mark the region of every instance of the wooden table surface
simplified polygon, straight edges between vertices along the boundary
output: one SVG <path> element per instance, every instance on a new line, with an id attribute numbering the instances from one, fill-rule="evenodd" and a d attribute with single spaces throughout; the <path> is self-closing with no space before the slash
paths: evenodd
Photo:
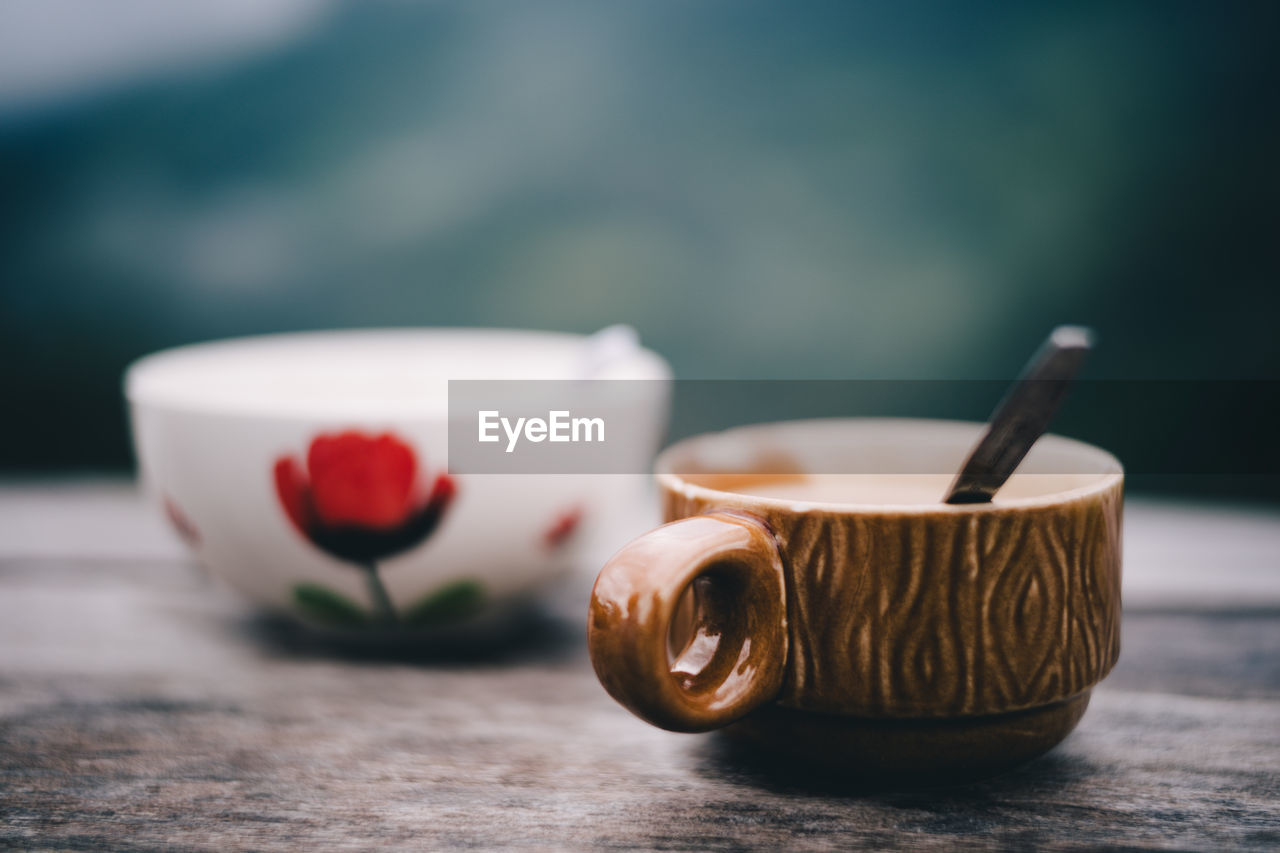
<path id="1" fill-rule="evenodd" d="M 1126 606 L 1121 663 L 1096 694 L 1080 728 L 1051 754 L 1001 777 L 960 787 L 916 791 L 858 790 L 761 767 L 714 736 L 680 736 L 652 729 L 615 705 L 597 684 L 585 655 L 583 614 L 588 572 L 547 596 L 542 609 L 489 648 L 395 656 L 331 647 L 286 626 L 262 620 L 192 566 L 150 511 L 123 482 L 17 483 L 0 489 L 0 845 L 65 849 L 333 849 L 469 847 L 743 849 L 1118 847 L 1273 849 L 1280 847 L 1280 513 L 1131 501 L 1126 520 Z"/>

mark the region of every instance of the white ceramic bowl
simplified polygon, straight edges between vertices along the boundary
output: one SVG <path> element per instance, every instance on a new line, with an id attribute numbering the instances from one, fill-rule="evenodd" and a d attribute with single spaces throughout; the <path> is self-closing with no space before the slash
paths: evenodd
<path id="1" fill-rule="evenodd" d="M 129 368 L 125 381 L 141 478 L 202 563 L 258 605 L 320 624 L 359 628 L 388 624 L 427 629 L 474 619 L 532 590 L 573 565 L 575 547 L 617 500 L 617 477 L 582 475 L 445 475 L 447 442 L 448 379 L 566 379 L 582 377 L 594 339 L 575 335 L 503 330 L 421 329 L 307 333 L 230 340 L 179 348 L 144 357 Z M 605 362 L 590 368 L 592 378 L 647 379 L 643 392 L 628 396 L 635 447 L 629 450 L 649 459 L 661 441 L 669 402 L 670 367 L 651 350 L 611 346 Z"/>

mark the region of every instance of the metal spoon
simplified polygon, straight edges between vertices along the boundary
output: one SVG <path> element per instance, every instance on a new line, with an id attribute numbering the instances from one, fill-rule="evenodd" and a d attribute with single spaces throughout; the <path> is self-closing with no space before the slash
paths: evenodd
<path id="1" fill-rule="evenodd" d="M 1046 430 L 1063 399 L 1071 382 L 1092 345 L 1094 336 L 1089 328 L 1078 326 L 1059 326 L 1053 330 L 1025 367 L 1023 373 L 1011 387 L 991 417 L 986 430 L 970 454 L 948 490 L 945 503 L 960 504 L 989 502 L 1014 471 L 1033 445 Z"/>

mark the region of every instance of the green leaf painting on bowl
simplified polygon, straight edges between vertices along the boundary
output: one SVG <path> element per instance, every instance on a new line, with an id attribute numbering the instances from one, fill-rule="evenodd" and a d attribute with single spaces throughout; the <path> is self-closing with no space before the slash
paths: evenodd
<path id="1" fill-rule="evenodd" d="M 329 627 L 352 628 L 380 627 L 426 628 L 457 624 L 468 620 L 484 609 L 486 597 L 483 585 L 476 580 L 458 580 L 445 585 L 427 594 L 398 614 L 391 612 L 390 617 L 377 605 L 370 612 L 348 597 L 324 586 L 312 583 L 299 583 L 293 587 L 293 604 L 308 621 Z"/>

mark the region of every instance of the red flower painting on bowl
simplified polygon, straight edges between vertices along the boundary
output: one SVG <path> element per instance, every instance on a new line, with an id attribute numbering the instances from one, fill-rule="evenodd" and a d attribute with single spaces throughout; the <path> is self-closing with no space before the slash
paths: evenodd
<path id="1" fill-rule="evenodd" d="M 376 614 L 381 622 L 399 621 L 378 573 L 377 562 L 420 545 L 436 531 L 457 493 L 457 482 L 446 472 L 431 478 L 423 476 L 416 453 L 408 443 L 389 432 L 375 435 L 349 429 L 339 433 L 318 435 L 311 441 L 304 460 L 288 454 L 276 460 L 273 471 L 276 494 L 292 526 L 314 546 L 365 573 Z M 299 603 L 315 605 L 322 597 L 331 611 L 341 596 L 308 584 L 296 590 Z"/>
<path id="2" fill-rule="evenodd" d="M 294 527 L 320 549 L 342 560 L 363 566 L 415 547 L 434 532 L 455 495 L 456 483 L 448 474 L 440 473 L 426 490 L 419 478 L 417 456 L 409 445 L 390 433 L 370 436 L 355 430 L 316 437 L 311 443 L 304 463 L 289 455 L 276 461 L 274 471 L 277 495 Z"/>

